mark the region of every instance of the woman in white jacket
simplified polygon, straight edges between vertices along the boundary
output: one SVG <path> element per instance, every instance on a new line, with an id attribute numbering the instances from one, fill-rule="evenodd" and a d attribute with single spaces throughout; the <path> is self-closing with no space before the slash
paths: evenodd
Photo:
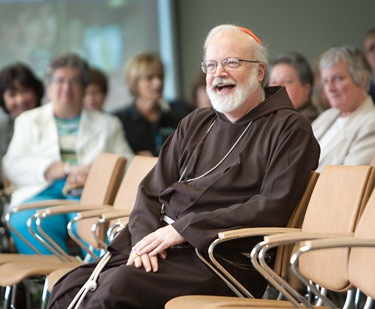
<path id="1" fill-rule="evenodd" d="M 321 78 L 323 85 L 325 94 L 329 101 L 331 108 L 322 113 L 312 124 L 314 133 L 321 147 L 321 154 L 319 164 L 318 171 L 322 169 L 325 165 L 369 165 L 375 154 L 375 107 L 371 98 L 368 94 L 368 90 L 371 78 L 370 69 L 361 51 L 350 46 L 344 46 L 342 47 L 335 47 L 330 49 L 324 53 L 320 61 Z"/>
<path id="2" fill-rule="evenodd" d="M 12 196 L 11 207 L 23 203 L 33 202 L 41 200 L 71 198 L 62 194 L 62 188 L 66 183 L 77 182 L 84 182 L 90 170 L 90 166 L 98 154 L 103 151 L 108 152 L 118 153 L 130 158 L 133 154 L 125 138 L 121 123 L 113 116 L 102 112 L 85 109 L 82 104 L 86 86 L 89 82 L 89 68 L 85 60 L 74 54 L 67 54 L 52 60 L 46 72 L 47 92 L 50 102 L 43 106 L 22 114 L 16 120 L 14 134 L 4 161 L 5 172 L 12 184 L 16 189 Z M 44 227 L 49 235 L 61 246 L 68 251 L 65 243 L 66 233 L 66 227 L 69 217 L 62 215 L 48 218 Z M 18 213 L 12 217 L 12 224 L 43 253 L 49 254 L 47 249 L 42 246 L 29 235 L 25 222 L 35 211 L 31 210 Z M 13 235 L 17 252 L 33 254 L 33 250 L 15 235 Z"/>

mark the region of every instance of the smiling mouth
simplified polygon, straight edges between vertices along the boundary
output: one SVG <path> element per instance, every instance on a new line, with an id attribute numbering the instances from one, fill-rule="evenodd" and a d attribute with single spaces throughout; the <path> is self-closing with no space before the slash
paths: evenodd
<path id="1" fill-rule="evenodd" d="M 215 87 L 220 91 L 226 88 L 229 89 L 231 89 L 235 87 L 235 85 L 231 84 L 220 84 Z"/>

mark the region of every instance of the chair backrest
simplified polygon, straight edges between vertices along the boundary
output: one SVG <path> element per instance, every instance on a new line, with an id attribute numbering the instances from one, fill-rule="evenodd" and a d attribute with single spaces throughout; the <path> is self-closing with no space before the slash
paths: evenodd
<path id="1" fill-rule="evenodd" d="M 113 205 L 114 200 L 118 191 L 123 175 L 127 159 L 121 155 L 110 153 L 100 153 L 92 164 L 82 192 L 80 203 L 83 210 L 85 205 Z M 92 242 L 91 227 L 96 221 L 96 219 L 82 221 L 77 227 L 77 233 L 79 237 L 85 241 L 90 243 Z M 100 231 L 99 233 L 103 238 L 106 231 Z"/>
<path id="2" fill-rule="evenodd" d="M 136 155 L 129 164 L 128 168 L 122 181 L 114 202 L 113 207 L 116 209 L 127 209 L 132 210 L 134 206 L 136 199 L 139 184 L 142 180 L 150 171 L 155 165 L 158 159 L 157 157 L 144 156 Z"/>
<path id="3" fill-rule="evenodd" d="M 121 179 L 122 179 L 118 189 L 116 192 L 114 200 L 112 205 L 114 209 L 127 209 L 132 210 L 134 206 L 136 198 L 138 186 L 141 181 L 157 162 L 158 157 L 154 157 L 135 155 L 128 165 L 125 174 Z M 80 220 L 77 224 L 77 229 L 80 239 L 85 241 L 89 244 L 98 249 L 102 247 L 94 237 L 91 231 L 92 226 L 97 222 L 98 218 Z M 98 238 L 104 241 L 106 237 L 106 232 L 108 227 L 111 223 L 101 224 L 95 232 Z"/>
<path id="4" fill-rule="evenodd" d="M 307 209 L 301 231 L 308 232 L 339 233 L 354 232 L 355 226 L 374 187 L 375 175 L 373 167 L 369 166 L 326 166 L 321 172 L 313 192 Z M 321 250 L 304 254 L 299 261 L 299 267 L 302 273 L 308 278 L 329 290 L 344 291 L 351 287 L 346 270 L 349 256 L 349 249 Z"/>
<path id="5" fill-rule="evenodd" d="M 288 228 L 301 228 L 306 211 L 308 205 L 314 188 L 319 176 L 318 172 L 312 171 L 308 184 L 303 195 L 291 216 L 287 225 Z M 285 278 L 288 272 L 289 267 L 289 263 L 292 252 L 293 246 L 291 245 L 284 246 L 278 246 L 273 270 L 283 278 Z"/>
<path id="6" fill-rule="evenodd" d="M 80 202 L 82 205 L 105 204 L 112 205 L 120 185 L 126 163 L 126 158 L 120 155 L 112 153 L 100 153 L 96 158 L 92 165 L 83 189 Z"/>
<path id="7" fill-rule="evenodd" d="M 375 248 L 361 248 L 353 247 L 350 251 L 348 270 L 348 276 L 350 281 L 365 294 L 375 300 Z M 375 190 L 373 190 L 372 194 L 361 216 L 356 228 L 355 233 L 355 238 L 371 239 L 375 239 L 375 226 L 374 222 L 375 214 Z"/>

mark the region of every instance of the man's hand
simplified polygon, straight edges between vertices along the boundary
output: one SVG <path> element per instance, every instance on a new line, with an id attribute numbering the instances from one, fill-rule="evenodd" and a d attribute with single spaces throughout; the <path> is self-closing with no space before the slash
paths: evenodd
<path id="1" fill-rule="evenodd" d="M 146 271 L 149 272 L 151 271 L 156 272 L 158 271 L 158 257 L 156 256 L 150 256 L 146 253 L 147 254 L 139 255 L 137 254 L 132 251 L 127 262 L 127 265 L 133 265 L 137 268 L 141 268 L 143 266 Z M 159 254 L 160 257 L 164 259 L 166 258 L 166 254 L 167 253 L 163 252 Z"/>
<path id="2" fill-rule="evenodd" d="M 172 246 L 184 243 L 185 239 L 170 225 L 160 228 L 154 232 L 146 236 L 133 247 L 127 263 L 127 265 L 135 265 L 135 267 L 139 268 L 143 266 L 146 271 L 152 271 L 156 272 L 158 269 L 158 263 L 157 258 L 158 254 L 161 258 L 165 259 L 167 255 L 165 250 Z"/>

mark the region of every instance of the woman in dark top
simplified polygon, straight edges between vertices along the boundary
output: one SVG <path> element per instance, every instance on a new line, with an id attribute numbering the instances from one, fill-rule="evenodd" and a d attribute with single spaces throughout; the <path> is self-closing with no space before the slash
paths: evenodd
<path id="1" fill-rule="evenodd" d="M 134 99 L 130 106 L 129 106 L 114 113 L 118 116 L 123 125 L 127 139 L 135 154 L 158 156 L 161 146 L 169 135 L 175 130 L 179 121 L 185 114 L 176 109 L 170 104 L 162 99 L 164 74 L 164 68 L 160 58 L 157 54 L 145 52 L 136 55 L 127 63 L 125 80 Z"/>

